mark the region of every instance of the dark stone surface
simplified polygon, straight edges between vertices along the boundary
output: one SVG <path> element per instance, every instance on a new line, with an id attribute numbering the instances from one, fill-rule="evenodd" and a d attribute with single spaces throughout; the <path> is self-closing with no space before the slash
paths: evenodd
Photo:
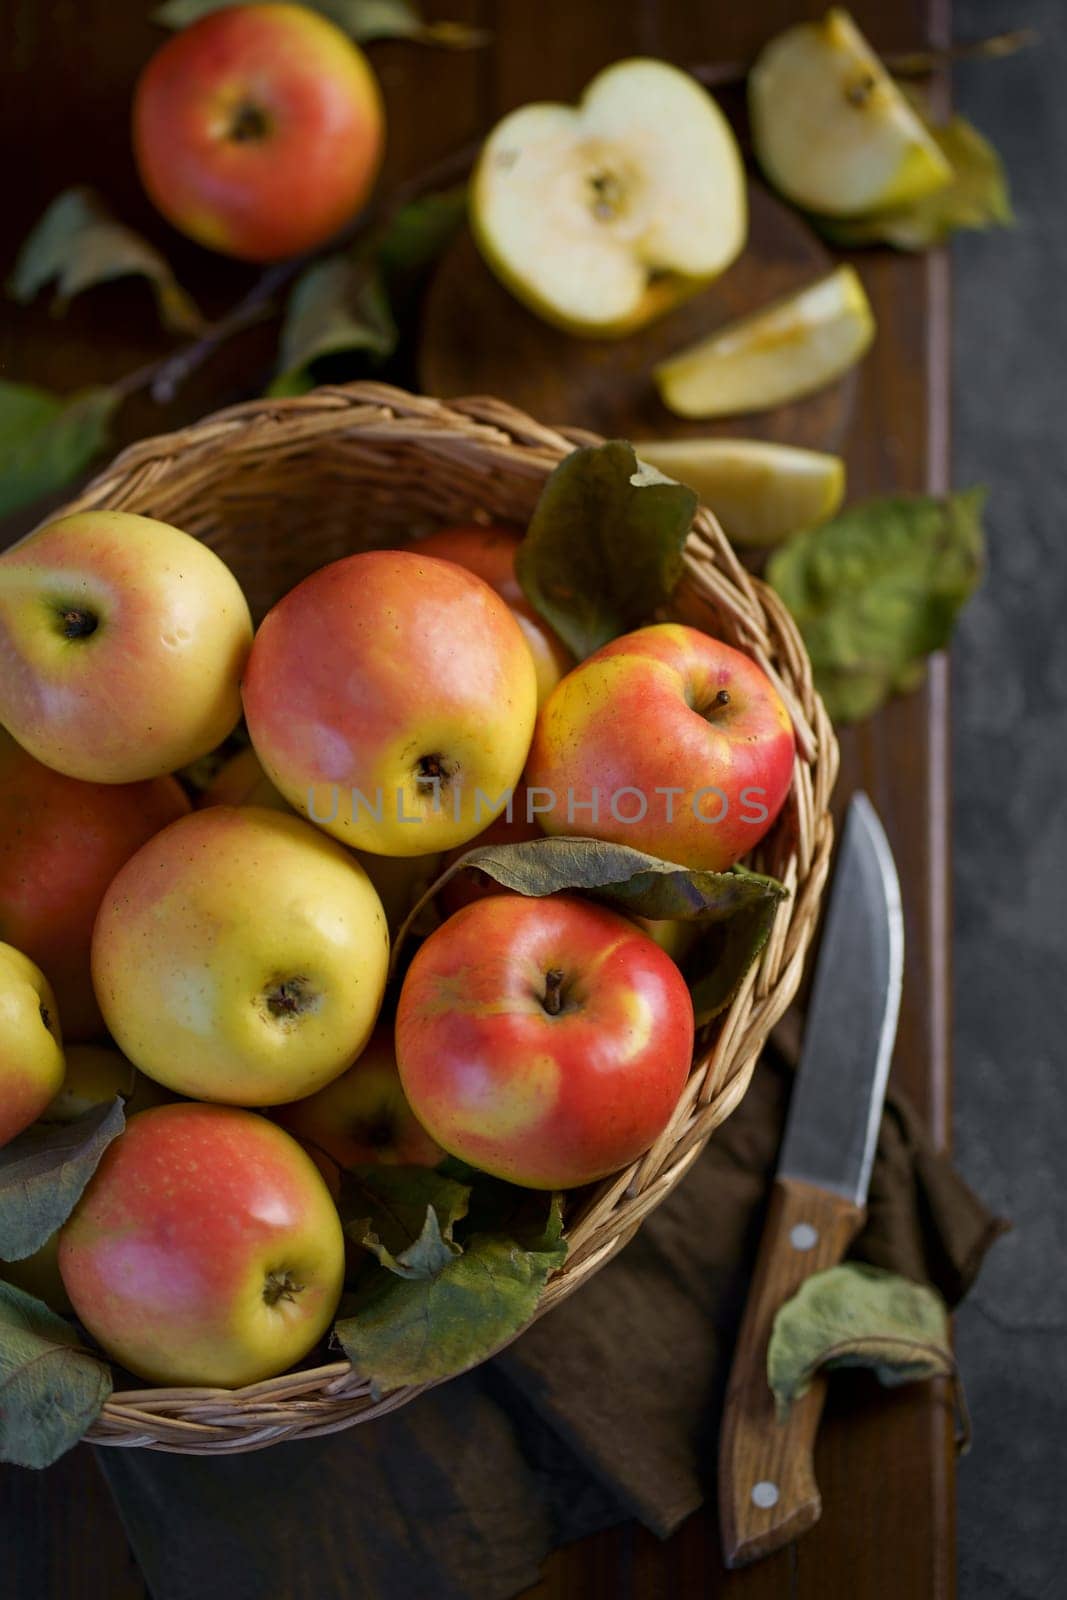
<path id="1" fill-rule="evenodd" d="M 955 479 L 989 484 L 990 575 L 959 629 L 954 657 L 956 933 L 955 1138 L 961 1168 L 988 1202 L 1012 1218 L 1016 1229 L 997 1245 L 957 1321 L 958 1351 L 974 1419 L 975 1447 L 959 1472 L 960 1600 L 1035 1600 L 1067 1593 L 1067 1206 L 1064 1195 L 1067 1118 L 1067 574 L 1067 208 L 1067 6 L 1060 0 L 955 0 L 955 36 L 966 39 L 1029 23 L 1040 31 L 1040 44 L 1008 62 L 960 67 L 954 76 L 957 105 L 997 144 L 1010 170 L 1017 217 L 1014 231 L 963 237 L 955 246 Z"/>

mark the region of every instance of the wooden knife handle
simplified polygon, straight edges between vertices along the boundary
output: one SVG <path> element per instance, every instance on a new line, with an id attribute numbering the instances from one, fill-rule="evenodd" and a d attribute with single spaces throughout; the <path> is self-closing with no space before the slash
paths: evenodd
<path id="1" fill-rule="evenodd" d="M 793 1403 L 786 1421 L 778 1422 L 766 1372 L 767 1347 L 776 1313 L 809 1277 L 839 1263 L 864 1220 L 864 1209 L 839 1196 L 793 1180 L 779 1180 L 774 1187 L 728 1385 L 720 1440 L 719 1502 L 724 1558 L 731 1569 L 759 1559 L 806 1532 L 820 1518 L 821 1502 L 813 1471 L 813 1447 L 825 1396 L 825 1379 L 817 1377 L 806 1395 Z"/>

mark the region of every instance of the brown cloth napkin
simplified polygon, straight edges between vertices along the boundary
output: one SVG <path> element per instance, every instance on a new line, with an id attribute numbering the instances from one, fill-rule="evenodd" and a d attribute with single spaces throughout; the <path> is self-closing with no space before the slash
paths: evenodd
<path id="1" fill-rule="evenodd" d="M 715 1136 L 691 1172 L 621 1255 L 490 1364 L 427 1394 L 391 1416 L 337 1435 L 223 1460 L 104 1449 L 98 1453 L 154 1600 L 200 1600 L 206 1591 L 235 1600 L 505 1600 L 536 1581 L 541 1561 L 558 1544 L 633 1516 L 665 1537 L 711 1493 L 718 1419 L 729 1359 L 756 1250 L 788 1098 L 789 1072 L 770 1056 L 759 1067 L 743 1104 Z M 853 1255 L 933 1284 L 953 1306 L 970 1287 L 986 1251 L 1005 1224 L 990 1214 L 932 1143 L 912 1108 L 892 1099 L 883 1120 L 865 1227 Z"/>

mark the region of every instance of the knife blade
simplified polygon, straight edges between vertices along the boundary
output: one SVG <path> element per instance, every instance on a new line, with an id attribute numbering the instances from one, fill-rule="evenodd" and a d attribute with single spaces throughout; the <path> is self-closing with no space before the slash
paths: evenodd
<path id="1" fill-rule="evenodd" d="M 806 1395 L 794 1402 L 785 1421 L 778 1421 L 766 1374 L 767 1347 L 776 1313 L 810 1276 L 839 1263 L 862 1225 L 897 1024 L 903 972 L 904 938 L 899 880 L 885 831 L 867 795 L 857 792 L 850 805 L 840 846 L 778 1167 L 728 1386 L 720 1440 L 719 1508 L 726 1566 L 742 1566 L 797 1538 L 819 1519 L 821 1503 L 813 1469 L 813 1447 L 825 1395 L 825 1380 L 817 1377 Z"/>

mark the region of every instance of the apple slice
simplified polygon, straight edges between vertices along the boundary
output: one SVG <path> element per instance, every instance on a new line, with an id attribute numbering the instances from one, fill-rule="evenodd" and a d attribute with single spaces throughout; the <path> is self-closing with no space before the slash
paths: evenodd
<path id="1" fill-rule="evenodd" d="M 951 164 L 845 10 L 833 7 L 820 22 L 799 23 L 769 41 L 749 74 L 748 94 L 754 146 L 761 166 L 778 191 L 801 207 L 832 216 L 854 216 L 908 204 L 946 185 L 953 176 Z"/>
<path id="2" fill-rule="evenodd" d="M 855 269 L 844 265 L 814 284 L 725 327 L 657 367 L 653 373 L 663 402 L 679 416 L 705 418 L 760 411 L 800 398 L 830 383 L 860 359 L 871 343 L 875 330 L 874 315 Z"/>
<path id="3" fill-rule="evenodd" d="M 775 545 L 794 533 L 827 520 L 838 510 L 844 495 L 846 476 L 844 462 L 836 455 L 755 440 L 710 439 L 635 442 L 634 448 L 640 459 L 693 489 L 715 514 L 734 545 L 763 546 Z"/>
<path id="4" fill-rule="evenodd" d="M 543 318 L 571 332 L 614 337 L 643 324 L 725 269 L 742 250 L 747 230 L 747 200 L 741 156 L 731 129 L 709 94 L 690 75 L 659 60 L 634 59 L 617 63 L 592 79 L 578 108 L 560 104 L 532 104 L 512 112 L 497 125 L 483 147 L 472 182 L 470 212 L 473 232 L 487 264 L 515 295 Z"/>

